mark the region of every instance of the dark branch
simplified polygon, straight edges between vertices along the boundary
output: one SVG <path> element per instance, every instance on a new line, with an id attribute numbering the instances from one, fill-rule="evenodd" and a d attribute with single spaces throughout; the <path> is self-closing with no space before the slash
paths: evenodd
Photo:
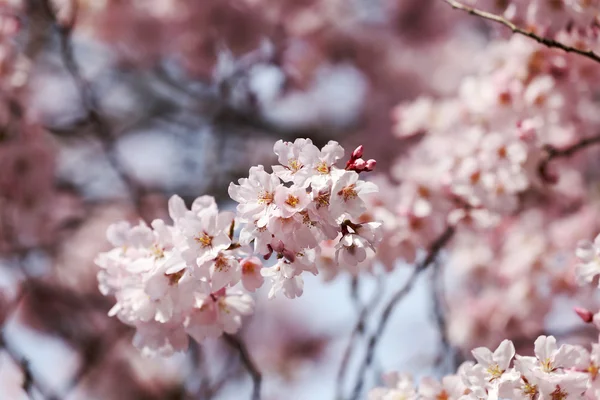
<path id="1" fill-rule="evenodd" d="M 543 149 L 546 153 L 538 165 L 538 172 L 543 180 L 549 183 L 556 183 L 556 177 L 551 174 L 548 170 L 549 165 L 552 160 L 559 158 L 567 158 L 572 156 L 578 152 L 594 145 L 600 144 L 600 135 L 595 135 L 581 140 L 567 147 L 560 149 L 548 144 L 543 147 Z"/>
<path id="2" fill-rule="evenodd" d="M 437 329 L 440 336 L 441 348 L 438 365 L 446 365 L 451 372 L 455 371 L 455 349 L 453 349 L 448 337 L 447 319 L 446 310 L 447 305 L 445 298 L 444 277 L 440 262 L 436 260 L 433 264 L 432 286 L 433 310 Z M 441 373 L 447 373 L 448 371 L 442 370 Z"/>
<path id="3" fill-rule="evenodd" d="M 0 347 L 11 359 L 14 363 L 20 367 L 23 373 L 23 382 L 22 386 L 24 391 L 28 394 L 29 398 L 34 398 L 33 393 L 34 390 L 40 393 L 46 400 L 57 400 L 60 398 L 53 394 L 42 385 L 38 381 L 36 377 L 33 373 L 30 366 L 30 362 L 7 343 L 3 329 L 0 332 Z M 11 302 L 9 309 L 5 314 L 5 319 L 8 319 L 9 315 L 13 313 L 20 303 L 25 294 L 25 289 L 21 289 L 15 300 Z"/>
<path id="4" fill-rule="evenodd" d="M 359 370 L 358 376 L 351 399 L 357 400 L 360 396 L 365 380 L 367 371 L 373 360 L 376 347 L 380 340 L 392 314 L 395 308 L 406 296 L 410 292 L 417 280 L 420 274 L 428 268 L 436 259 L 443 247 L 447 244 L 454 234 L 456 228 L 449 226 L 432 244 L 427 255 L 423 261 L 414 267 L 413 271 L 403 287 L 398 290 L 392 297 L 384 309 L 377 325 L 376 331 L 368 338 L 367 351 Z"/>
<path id="5" fill-rule="evenodd" d="M 343 355 L 338 372 L 336 384 L 336 398 L 339 399 L 344 398 L 343 393 L 344 384 L 350 358 L 354 349 L 354 346 L 359 337 L 364 333 L 366 323 L 366 319 L 370 311 L 374 309 L 381 299 L 384 292 L 383 287 L 383 280 L 379 279 L 375 293 L 369 303 L 363 306 L 360 310 L 355 327 L 352 332 L 348 343 Z M 354 286 L 354 279 L 353 281 L 353 288 Z"/>
<path id="6" fill-rule="evenodd" d="M 224 340 L 239 353 L 240 359 L 251 377 L 253 384 L 252 400 L 260 400 L 261 396 L 261 390 L 262 376 L 259 370 L 253 361 L 245 345 L 242 340 L 233 335 L 228 334 L 224 334 Z"/>
<path id="7" fill-rule="evenodd" d="M 509 28 L 513 33 L 522 35 L 530 38 L 550 48 L 557 48 L 569 53 L 575 53 L 590 59 L 596 62 L 600 62 L 600 56 L 591 50 L 584 50 L 570 46 L 555 40 L 546 37 L 540 36 L 528 30 L 519 27 L 510 21 L 498 15 L 474 8 L 465 5 L 459 2 L 452 0 L 443 0 L 448 4 L 455 9 L 458 9 L 487 20 L 501 24 Z"/>

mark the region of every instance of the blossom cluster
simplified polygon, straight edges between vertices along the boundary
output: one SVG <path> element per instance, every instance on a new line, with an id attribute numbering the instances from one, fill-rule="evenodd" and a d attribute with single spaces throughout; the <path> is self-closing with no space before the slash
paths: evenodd
<path id="1" fill-rule="evenodd" d="M 366 210 L 365 196 L 378 190 L 376 185 L 359 179 L 359 172 L 373 170 L 376 161 L 362 159 L 362 147 L 355 149 L 344 170 L 334 166 L 344 155 L 343 147 L 332 141 L 319 150 L 309 139 L 297 139 L 294 143 L 279 141 L 273 146 L 281 165 L 275 165 L 271 174 L 261 165 L 250 168 L 249 176 L 229 185 L 229 195 L 238 203 L 237 212 L 219 211 L 214 198 L 207 196 L 198 197 L 188 209 L 180 197 L 174 195 L 169 201 L 170 225 L 161 220 L 133 225 L 123 221 L 110 227 L 106 236 L 115 248 L 98 256 L 96 262 L 101 268 L 98 277 L 102 294 L 116 296 L 117 302 L 110 312 L 124 322 L 137 328 L 134 343 L 148 353 L 166 354 L 186 348 L 188 334 L 197 341 L 227 333 L 234 333 L 240 328 L 242 316 L 252 314 L 254 302 L 247 293 L 262 287 L 265 277 L 271 282 L 270 298 L 281 292 L 291 299 L 303 293 L 303 272 L 318 273 L 316 259 L 323 241 L 335 241 L 335 262 L 340 268 L 352 270 L 372 252 L 380 239 L 380 224 L 376 222 L 361 223 L 358 219 Z M 268 260 L 274 254 L 276 259 L 272 266 L 264 267 L 258 255 Z M 239 237 L 234 236 L 240 224 Z"/>
<path id="2" fill-rule="evenodd" d="M 428 378 L 424 378 L 417 390 L 408 375 L 391 374 L 388 378 L 388 387 L 374 389 L 369 396 L 369 400 L 381 400 L 391 398 L 434 400 L 439 399 L 453 400 L 506 399 L 519 400 L 546 399 L 550 400 L 559 399 L 566 400 L 570 399 L 597 398 L 600 394 L 600 385 L 597 377 L 600 358 L 600 345 L 596 344 L 589 353 L 584 347 L 565 344 L 558 346 L 554 336 L 539 336 L 534 345 L 534 356 L 522 356 L 515 353 L 515 347 L 511 341 L 505 339 L 494 352 L 484 347 L 476 348 L 471 352 L 477 363 L 469 361 L 462 364 L 456 375 L 445 376 L 441 382 Z"/>

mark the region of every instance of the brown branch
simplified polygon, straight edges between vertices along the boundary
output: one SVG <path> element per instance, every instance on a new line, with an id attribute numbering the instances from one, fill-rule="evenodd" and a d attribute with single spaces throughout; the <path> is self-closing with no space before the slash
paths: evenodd
<path id="1" fill-rule="evenodd" d="M 441 350 L 435 363 L 441 367 L 441 373 L 454 372 L 456 369 L 456 349 L 453 348 L 448 337 L 447 316 L 447 305 L 445 296 L 444 277 L 442 267 L 440 262 L 436 260 L 433 264 L 432 285 L 432 289 L 433 311 L 436 325 L 440 338 L 441 346 Z M 445 364 L 448 369 L 447 371 L 442 369 Z"/>
<path id="2" fill-rule="evenodd" d="M 556 182 L 557 178 L 551 174 L 548 170 L 549 165 L 552 160 L 559 158 L 567 158 L 572 156 L 578 152 L 594 145 L 600 144 L 600 134 L 598 135 L 585 138 L 571 145 L 564 148 L 557 148 L 549 144 L 544 145 L 543 149 L 546 153 L 538 165 L 538 172 L 540 176 L 545 182 L 552 183 Z"/>
<path id="3" fill-rule="evenodd" d="M 343 388 L 350 358 L 355 344 L 358 339 L 365 332 L 366 319 L 370 311 L 374 309 L 381 299 L 385 290 L 382 288 L 384 281 L 379 278 L 377 287 L 374 294 L 368 304 L 361 306 L 355 327 L 352 332 L 348 343 L 343 355 L 338 372 L 336 383 L 336 399 L 340 399 L 344 398 L 343 393 Z M 353 288 L 354 286 L 354 279 L 353 281 Z"/>
<path id="4" fill-rule="evenodd" d="M 223 335 L 225 341 L 239 353 L 240 359 L 251 377 L 253 384 L 253 389 L 251 399 L 254 400 L 260 400 L 261 394 L 262 375 L 252 359 L 247 348 L 242 340 L 233 335 L 227 334 Z"/>
<path id="5" fill-rule="evenodd" d="M 402 288 L 399 289 L 392 297 L 387 304 L 379 319 L 375 332 L 369 337 L 368 341 L 366 354 L 359 369 L 357 381 L 354 387 L 351 399 L 356 400 L 360 397 L 361 392 L 364 385 L 367 371 L 373 360 L 376 347 L 383 334 L 391 315 L 395 308 L 406 296 L 411 290 L 416 282 L 419 275 L 429 267 L 436 259 L 442 249 L 449 241 L 453 236 L 455 231 L 455 227 L 449 226 L 432 244 L 425 259 L 415 266 L 412 273 Z"/>
<path id="6" fill-rule="evenodd" d="M 519 27 L 510 21 L 501 16 L 481 10 L 467 6 L 459 2 L 452 0 L 443 0 L 453 8 L 464 11 L 472 15 L 494 22 L 501 24 L 510 29 L 513 33 L 522 35 L 530 38 L 550 48 L 557 48 L 569 53 L 575 53 L 592 60 L 596 62 L 600 62 L 600 56 L 591 50 L 582 50 L 565 44 L 550 38 L 540 36 L 531 31 Z"/>

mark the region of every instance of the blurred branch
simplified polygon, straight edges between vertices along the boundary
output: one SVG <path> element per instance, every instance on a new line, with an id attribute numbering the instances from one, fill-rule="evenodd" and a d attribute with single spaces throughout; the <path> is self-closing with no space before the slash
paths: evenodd
<path id="1" fill-rule="evenodd" d="M 46 400 L 58 400 L 59 397 L 51 393 L 40 384 L 33 373 L 31 369 L 29 361 L 8 344 L 5 338 L 4 325 L 0 333 L 0 349 L 4 350 L 14 363 L 20 367 L 23 373 L 23 382 L 22 386 L 24 390 L 30 398 L 33 398 L 33 391 L 35 390 L 41 394 Z M 25 289 L 21 288 L 15 299 L 11 303 L 7 310 L 3 311 L 3 324 L 16 309 L 25 295 Z"/>
<path id="2" fill-rule="evenodd" d="M 481 10 L 467 6 L 459 2 L 452 0 L 443 0 L 453 8 L 464 11 L 470 14 L 505 26 L 510 29 L 513 33 L 522 35 L 530 38 L 550 48 L 557 48 L 569 53 L 575 53 L 590 59 L 596 62 L 600 62 L 600 56 L 591 50 L 582 50 L 578 48 L 570 46 L 555 40 L 546 37 L 540 36 L 531 31 L 519 27 L 507 19 L 501 16 Z"/>
<path id="3" fill-rule="evenodd" d="M 48 17 L 53 23 L 55 30 L 58 35 L 60 56 L 64 66 L 76 86 L 81 102 L 87 113 L 85 120 L 94 127 L 94 132 L 102 147 L 107 160 L 127 188 L 130 198 L 140 213 L 141 209 L 140 202 L 145 190 L 124 168 L 114 151 L 116 138 L 112 131 L 109 123 L 104 116 L 97 96 L 90 82 L 86 80 L 76 59 L 74 53 L 72 39 L 72 34 L 77 18 L 75 10 L 71 21 L 67 24 L 60 24 L 49 0 L 42 0 L 45 9 Z"/>
<path id="4" fill-rule="evenodd" d="M 538 172 L 542 179 L 547 182 L 555 182 L 556 179 L 549 173 L 548 168 L 551 161 L 558 158 L 567 158 L 582 150 L 594 145 L 600 144 L 600 134 L 582 139 L 579 141 L 571 145 L 561 149 L 548 144 L 544 145 L 543 149 L 546 153 L 538 165 Z"/>
<path id="5" fill-rule="evenodd" d="M 369 303 L 364 306 L 360 309 L 356 324 L 351 334 L 350 339 L 343 354 L 338 373 L 336 383 L 336 399 L 343 399 L 343 389 L 345 378 L 347 374 L 348 366 L 355 344 L 359 337 L 362 336 L 365 330 L 366 319 L 370 311 L 374 309 L 381 299 L 384 293 L 383 286 L 383 281 L 380 276 L 377 282 L 377 286 L 374 294 Z M 353 288 L 354 286 L 354 278 L 353 280 Z"/>
<path id="6" fill-rule="evenodd" d="M 351 399 L 356 400 L 360 397 L 361 392 L 365 382 L 367 371 L 373 360 L 376 347 L 379 342 L 388 323 L 392 313 L 397 305 L 404 299 L 414 286 L 420 274 L 427 269 L 429 265 L 435 261 L 440 252 L 453 236 L 455 231 L 455 227 L 449 226 L 431 245 L 427 255 L 420 263 L 415 266 L 412 273 L 402 288 L 395 293 L 387 304 L 381 315 L 375 332 L 368 338 L 367 351 L 359 370 L 356 383 L 354 387 Z"/>
<path id="7" fill-rule="evenodd" d="M 453 349 L 448 337 L 447 316 L 447 306 L 445 297 L 444 276 L 441 263 L 437 260 L 433 263 L 432 272 L 432 286 L 433 308 L 437 329 L 440 336 L 441 350 L 437 364 L 444 362 L 449 362 L 448 370 L 452 372 L 456 370 L 455 350 Z M 449 371 L 440 371 L 443 373 L 447 373 Z"/>
<path id="8" fill-rule="evenodd" d="M 246 346 L 242 340 L 233 335 L 225 333 L 223 336 L 225 341 L 239 353 L 240 359 L 251 377 L 253 383 L 252 400 L 260 400 L 261 396 L 261 389 L 262 377 L 261 373 L 255 364 L 250 355 Z"/>

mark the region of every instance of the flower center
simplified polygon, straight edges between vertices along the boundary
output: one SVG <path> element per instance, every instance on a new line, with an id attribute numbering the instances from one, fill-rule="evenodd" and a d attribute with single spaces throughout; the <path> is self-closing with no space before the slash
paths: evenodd
<path id="1" fill-rule="evenodd" d="M 487 371 L 491 376 L 492 378 L 489 380 L 492 381 L 501 377 L 504 371 L 503 372 L 497 364 L 495 364 L 488 367 Z"/>
<path id="2" fill-rule="evenodd" d="M 446 391 L 447 390 L 442 390 L 442 392 L 441 392 L 436 396 L 435 400 L 449 400 L 450 398 L 450 397 Z"/>
<path id="3" fill-rule="evenodd" d="M 200 235 L 198 235 L 193 239 L 204 248 L 213 246 L 212 245 L 212 241 L 213 237 L 208 235 L 205 231 Z"/>
<path id="4" fill-rule="evenodd" d="M 554 369 L 552 363 L 552 361 L 549 357 L 542 362 L 542 368 L 545 372 L 549 373 L 553 371 Z"/>
<path id="5" fill-rule="evenodd" d="M 163 274 L 168 278 L 169 282 L 169 285 L 173 286 L 174 285 L 178 284 L 178 283 L 182 277 L 184 275 L 185 271 L 183 268 L 182 270 L 171 274 Z"/>
<path id="6" fill-rule="evenodd" d="M 285 203 L 291 207 L 296 207 L 299 203 L 299 199 L 297 196 L 289 195 L 288 196 L 285 202 Z"/>
<path id="7" fill-rule="evenodd" d="M 226 258 L 221 254 L 219 254 L 215 260 L 215 270 L 220 272 L 225 270 L 226 272 L 229 268 L 229 264 Z"/>
<path id="8" fill-rule="evenodd" d="M 537 386 L 529 383 L 526 383 L 522 391 L 524 395 L 529 396 L 532 400 L 537 393 L 538 393 Z"/>
<path id="9" fill-rule="evenodd" d="M 594 380 L 595 380 L 598 375 L 599 370 L 600 370 L 598 366 L 594 363 L 591 363 L 587 370 L 590 375 L 591 375 L 593 381 Z"/>
<path id="10" fill-rule="evenodd" d="M 355 188 L 355 184 L 351 184 L 351 185 L 345 187 L 337 194 L 343 197 L 344 201 L 348 201 L 348 200 L 356 198 L 358 194 Z"/>
<path id="11" fill-rule="evenodd" d="M 568 394 L 568 393 L 564 391 L 557 385 L 555 390 L 550 394 L 551 396 L 551 400 L 563 400 L 567 398 Z"/>
<path id="12" fill-rule="evenodd" d="M 330 169 L 326 162 L 322 161 L 317 164 L 316 169 L 320 174 L 328 174 L 330 171 Z"/>
<path id="13" fill-rule="evenodd" d="M 288 166 L 290 170 L 294 173 L 299 171 L 303 166 L 297 159 L 290 159 L 288 163 Z"/>
<path id="14" fill-rule="evenodd" d="M 274 194 L 270 192 L 263 191 L 258 197 L 258 203 L 260 204 L 264 204 L 269 205 L 273 202 L 274 198 Z"/>
<path id="15" fill-rule="evenodd" d="M 155 259 L 159 259 L 164 258 L 165 254 L 164 253 L 164 249 L 156 244 L 153 244 L 152 248 L 151 246 L 151 252 Z"/>
<path id="16" fill-rule="evenodd" d="M 326 192 L 318 195 L 315 199 L 317 203 L 316 205 L 317 209 L 321 208 L 322 207 L 328 207 L 330 203 L 330 194 Z"/>

